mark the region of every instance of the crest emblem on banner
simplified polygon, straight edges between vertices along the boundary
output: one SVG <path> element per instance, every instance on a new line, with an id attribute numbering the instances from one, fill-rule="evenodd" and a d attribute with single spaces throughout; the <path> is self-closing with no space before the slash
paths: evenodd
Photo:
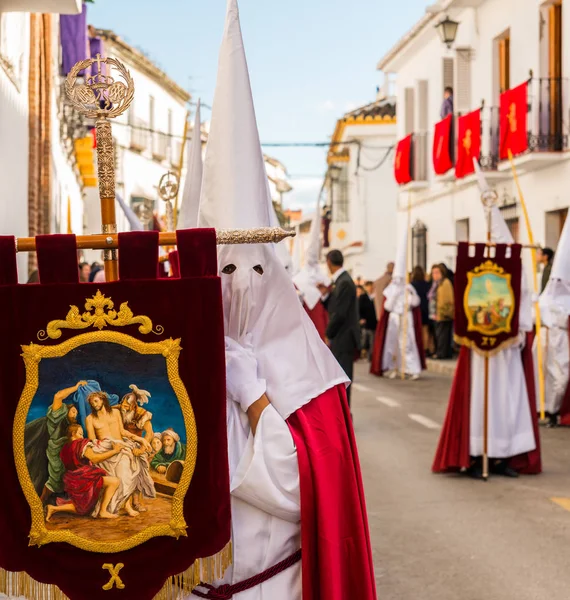
<path id="1" fill-rule="evenodd" d="M 26 373 L 26 382 L 17 410 L 14 423 L 14 450 L 19 479 L 32 513 L 30 545 L 42 545 L 52 542 L 65 542 L 91 552 L 118 552 L 130 549 L 154 537 L 187 535 L 182 504 L 193 474 L 197 452 L 197 431 L 190 399 L 178 373 L 180 338 L 145 342 L 114 329 L 138 323 L 140 334 L 153 336 L 162 333 L 162 326 L 155 327 L 148 316 L 134 316 L 126 301 L 117 312 L 112 301 L 99 292 L 86 301 L 84 314 L 73 305 L 64 320 L 53 320 L 38 335 L 38 340 L 59 339 L 63 329 L 86 330 L 57 345 L 30 344 L 22 347 Z"/>
<path id="2" fill-rule="evenodd" d="M 469 245 L 462 242 L 459 246 L 455 284 L 455 301 L 456 305 L 455 326 L 455 338 L 458 343 L 471 347 L 483 355 L 491 355 L 517 340 L 518 332 L 518 316 L 520 303 L 521 267 L 520 245 L 510 245 L 501 244 L 494 247 L 495 255 L 491 257 L 484 256 L 487 249 L 486 244 L 476 244 L 474 256 L 469 256 Z"/>

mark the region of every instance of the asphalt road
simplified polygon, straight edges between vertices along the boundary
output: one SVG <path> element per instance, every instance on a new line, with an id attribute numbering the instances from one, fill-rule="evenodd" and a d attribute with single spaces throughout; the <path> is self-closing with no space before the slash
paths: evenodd
<path id="1" fill-rule="evenodd" d="M 446 409 L 451 379 L 443 375 L 427 374 L 417 382 L 380 379 L 369 375 L 365 364 L 358 364 L 353 395 L 353 411 L 367 500 L 379 600 L 570 600 L 570 429 L 542 429 L 544 474 L 513 479 L 494 477 L 486 483 L 458 475 L 433 475 L 431 465 Z"/>

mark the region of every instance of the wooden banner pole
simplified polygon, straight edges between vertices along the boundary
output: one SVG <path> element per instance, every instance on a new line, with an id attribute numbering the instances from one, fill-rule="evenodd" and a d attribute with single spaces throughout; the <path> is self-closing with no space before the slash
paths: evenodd
<path id="1" fill-rule="evenodd" d="M 536 247 L 525 200 L 519 180 L 518 175 L 511 150 L 509 148 L 508 155 L 514 180 L 523 212 L 529 241 L 531 248 L 533 279 L 533 288 L 536 299 L 534 303 L 536 324 L 537 355 L 539 387 L 540 411 L 541 420 L 545 419 L 545 391 L 544 374 L 543 351 L 541 332 L 542 325 L 540 308 L 538 300 L 539 289 L 538 284 L 538 277 L 536 261 Z"/>

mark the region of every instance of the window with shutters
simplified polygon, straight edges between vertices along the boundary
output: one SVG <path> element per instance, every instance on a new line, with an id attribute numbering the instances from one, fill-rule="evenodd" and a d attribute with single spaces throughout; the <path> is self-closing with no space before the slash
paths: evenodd
<path id="1" fill-rule="evenodd" d="M 454 92 L 454 98 L 455 110 L 457 113 L 464 114 L 468 112 L 472 109 L 471 94 L 471 50 L 467 48 L 462 49 L 457 49 L 456 72 L 456 84 Z"/>
<path id="2" fill-rule="evenodd" d="M 443 72 L 442 79 L 443 80 L 442 93 L 448 87 L 453 88 L 454 84 L 454 58 L 444 57 L 442 60 L 442 68 Z"/>
<path id="3" fill-rule="evenodd" d="M 469 218 L 464 218 L 466 219 L 461 219 L 456 221 L 456 242 L 465 242 L 469 241 Z"/>
<path id="4" fill-rule="evenodd" d="M 405 88 L 405 110 L 404 117 L 405 135 L 408 135 L 414 132 L 414 88 Z"/>
<path id="5" fill-rule="evenodd" d="M 418 220 L 414 225 L 412 229 L 412 262 L 413 266 L 421 266 L 426 272 L 427 268 L 427 229 L 424 223 Z"/>
<path id="6" fill-rule="evenodd" d="M 428 109 L 429 105 L 428 92 L 428 80 L 420 80 L 417 82 L 418 98 L 418 131 L 421 132 L 427 131 L 428 127 Z"/>
<path id="7" fill-rule="evenodd" d="M 494 70 L 494 77 L 495 81 L 494 85 L 495 97 L 498 100 L 500 94 L 509 89 L 511 85 L 510 78 L 510 30 L 507 30 L 494 40 L 494 59 L 495 63 Z"/>

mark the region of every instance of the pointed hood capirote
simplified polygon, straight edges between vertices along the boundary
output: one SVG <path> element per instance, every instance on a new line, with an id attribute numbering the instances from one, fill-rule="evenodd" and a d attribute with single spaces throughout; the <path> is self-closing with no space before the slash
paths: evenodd
<path id="1" fill-rule="evenodd" d="M 191 142 L 188 154 L 186 178 L 182 198 L 180 213 L 178 217 L 177 226 L 178 229 L 187 229 L 197 227 L 203 171 L 202 149 L 201 138 L 201 107 L 200 100 L 198 100 Z"/>
<path id="2" fill-rule="evenodd" d="M 321 339 L 299 301 L 290 277 L 279 261 L 273 245 L 220 246 L 218 257 L 224 308 L 225 334 L 239 342 L 250 333 L 258 363 L 259 377 L 267 381 L 267 394 L 272 404 L 284 418 L 335 385 L 348 382 L 347 377 Z M 220 53 L 218 76 L 212 111 L 211 125 L 205 159 L 199 218 L 200 226 L 222 228 L 243 228 L 266 227 L 274 225 L 274 214 L 269 196 L 268 183 L 256 120 L 236 0 L 229 0 L 224 35 Z"/>
<path id="3" fill-rule="evenodd" d="M 313 310 L 320 299 L 320 293 L 317 288 L 318 284 L 329 285 L 330 281 L 328 277 L 324 274 L 320 265 L 321 239 L 320 197 L 317 201 L 316 210 L 311 223 L 308 245 L 305 254 L 305 263 L 301 269 L 294 274 L 293 281 L 302 294 L 303 299 L 309 310 Z M 297 239 L 294 243 L 298 243 Z"/>
<path id="4" fill-rule="evenodd" d="M 553 262 L 550 278 L 541 296 L 539 301 L 544 323 L 547 327 L 551 327 L 555 326 L 563 328 L 568 327 L 568 317 L 570 314 L 570 219 L 566 219 Z"/>

